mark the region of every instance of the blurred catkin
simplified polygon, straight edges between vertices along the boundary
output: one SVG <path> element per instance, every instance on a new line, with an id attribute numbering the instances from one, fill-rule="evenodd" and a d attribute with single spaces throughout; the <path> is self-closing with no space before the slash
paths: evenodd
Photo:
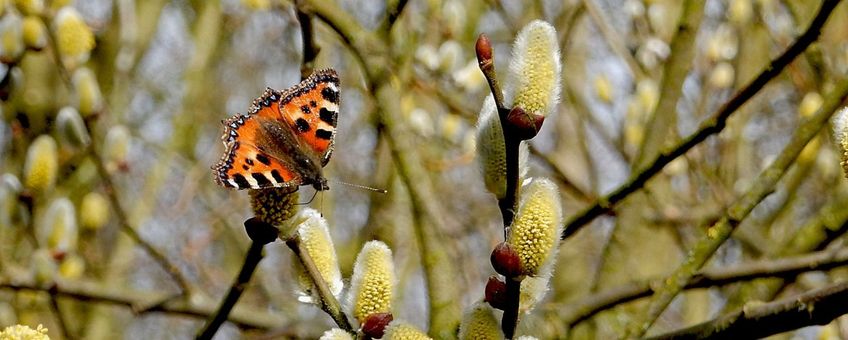
<path id="1" fill-rule="evenodd" d="M 91 51 L 95 46 L 94 34 L 91 29 L 85 22 L 79 13 L 73 7 L 67 6 L 60 9 L 54 19 L 53 25 L 56 35 L 58 51 L 67 67 L 74 68 L 88 60 Z"/>
<path id="2" fill-rule="evenodd" d="M 83 116 L 88 116 L 99 111 L 102 107 L 103 103 L 102 95 L 94 73 L 89 69 L 84 67 L 76 70 L 73 75 L 72 82 L 74 89 L 76 107 Z"/>
<path id="3" fill-rule="evenodd" d="M 17 9 L 22 13 L 26 15 L 30 15 L 35 16 L 42 14 L 44 7 L 44 0 L 14 0 Z"/>
<path id="4" fill-rule="evenodd" d="M 79 210 L 81 227 L 90 230 L 96 230 L 101 228 L 108 222 L 110 215 L 110 208 L 109 203 L 105 196 L 97 192 L 90 192 L 82 198 Z"/>
<path id="5" fill-rule="evenodd" d="M 58 163 L 57 145 L 54 139 L 48 135 L 41 135 L 32 142 L 28 149 L 23 171 L 24 183 L 26 187 L 37 192 L 44 192 L 52 188 L 56 181 L 59 164 Z"/>
<path id="6" fill-rule="evenodd" d="M 90 136 L 83 120 L 78 111 L 72 107 L 68 106 L 59 110 L 59 111 L 56 117 L 56 131 L 61 142 L 66 143 L 73 146 L 82 148 L 88 146 L 90 142 Z"/>
<path id="7" fill-rule="evenodd" d="M 374 313 L 391 313 L 394 294 L 394 286 L 396 278 L 392 258 L 392 252 L 387 245 L 380 241 L 368 241 L 363 247 L 357 256 L 355 263 L 351 280 L 351 286 L 348 299 L 348 303 L 354 317 L 361 323 L 370 315 Z"/>
<path id="8" fill-rule="evenodd" d="M 77 223 L 75 210 L 73 205 L 70 200 L 64 197 L 60 197 L 50 202 L 46 211 L 41 217 L 41 222 L 38 227 L 37 233 L 40 243 L 52 251 L 63 252 L 75 251 L 77 247 L 79 233 Z"/>
<path id="9" fill-rule="evenodd" d="M 23 33 L 23 21 L 18 13 L 14 11 L 10 11 L 0 18 L 0 62 L 7 63 L 11 63 L 18 59 L 23 52 L 25 48 Z"/>
<path id="10" fill-rule="evenodd" d="M 493 97 L 489 95 L 485 100 L 478 119 L 476 140 L 477 156 L 478 162 L 483 176 L 486 189 L 500 199 L 506 195 L 506 150 L 502 124 L 498 115 Z M 519 177 L 523 178 L 527 171 L 528 150 L 526 143 L 521 143 L 519 149 Z"/>
<path id="11" fill-rule="evenodd" d="M 23 39 L 26 46 L 31 49 L 36 50 L 40 50 L 47 46 L 47 29 L 42 20 L 35 16 L 27 16 L 23 22 Z"/>

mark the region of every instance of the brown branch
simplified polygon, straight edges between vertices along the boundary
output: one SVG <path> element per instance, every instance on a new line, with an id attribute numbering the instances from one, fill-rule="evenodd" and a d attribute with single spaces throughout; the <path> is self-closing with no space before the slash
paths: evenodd
<path id="1" fill-rule="evenodd" d="M 695 326 L 656 336 L 649 339 L 745 339 L 760 338 L 812 325 L 826 325 L 838 317 L 848 313 L 848 282 L 843 281 L 825 287 L 770 303 L 747 305 L 741 309 Z"/>
<path id="2" fill-rule="evenodd" d="M 648 180 L 658 173 L 669 163 L 705 140 L 710 136 L 722 131 L 731 115 L 756 94 L 769 82 L 776 77 L 799 55 L 817 39 L 823 26 L 833 9 L 841 1 L 837 0 L 825 0 L 816 16 L 806 31 L 782 54 L 771 62 L 759 75 L 716 111 L 711 118 L 703 122 L 698 130 L 684 139 L 677 145 L 662 152 L 644 167 L 635 172 L 628 181 L 609 194 L 599 199 L 595 203 L 567 222 L 561 238 L 566 239 L 581 229 L 595 218 L 613 210 L 614 206 L 634 192 L 642 188 Z"/>
<path id="3" fill-rule="evenodd" d="M 302 46 L 303 52 L 303 57 L 301 65 L 301 80 L 305 79 L 314 72 L 314 62 L 317 56 L 320 51 L 320 47 L 315 44 L 314 29 L 312 24 L 311 15 L 306 12 L 302 9 L 301 1 L 296 1 L 296 5 L 295 9 L 297 18 L 301 29 Z"/>
<path id="4" fill-rule="evenodd" d="M 163 296 L 169 296 L 170 294 L 149 293 L 131 290 L 113 285 L 106 285 L 89 281 L 58 281 L 53 285 L 39 285 L 32 280 L 0 279 L 0 289 L 17 291 L 46 292 L 56 297 L 63 297 L 85 302 L 89 302 L 116 305 L 127 307 L 137 314 L 162 313 L 186 316 L 203 319 L 208 317 L 215 312 L 215 306 L 208 302 L 189 301 L 185 299 L 171 299 L 161 303 Z M 236 308 L 234 312 L 229 315 L 228 320 L 242 329 L 259 329 L 266 330 L 278 327 L 286 322 L 281 317 L 252 309 Z"/>
<path id="5" fill-rule="evenodd" d="M 848 248 L 834 251 L 823 251 L 800 256 L 771 260 L 756 261 L 731 267 L 710 269 L 704 270 L 695 275 L 684 288 L 692 289 L 722 286 L 734 283 L 762 278 L 777 278 L 790 279 L 808 271 L 824 271 L 848 265 Z M 570 326 L 588 319 L 600 312 L 630 301 L 649 296 L 654 292 L 652 288 L 662 281 L 657 279 L 635 282 L 606 290 L 579 300 L 571 304 L 566 308 L 564 313 L 559 313 L 565 324 Z M 848 220 L 844 225 L 848 228 Z"/>

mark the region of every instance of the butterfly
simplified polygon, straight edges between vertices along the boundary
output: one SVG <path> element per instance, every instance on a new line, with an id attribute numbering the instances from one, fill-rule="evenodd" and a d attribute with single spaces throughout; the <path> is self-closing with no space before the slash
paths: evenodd
<path id="1" fill-rule="evenodd" d="M 225 146 L 225 151 L 219 162 L 212 168 L 215 182 L 224 187 L 238 189 L 296 188 L 302 185 L 311 185 L 317 190 L 328 190 L 327 180 L 323 174 L 323 167 L 329 162 L 333 149 L 338 116 L 340 97 L 339 77 L 334 69 L 318 70 L 298 84 L 281 92 L 267 88 L 262 96 L 255 99 L 246 115 L 238 114 L 221 122 L 225 125 L 221 140 Z"/>

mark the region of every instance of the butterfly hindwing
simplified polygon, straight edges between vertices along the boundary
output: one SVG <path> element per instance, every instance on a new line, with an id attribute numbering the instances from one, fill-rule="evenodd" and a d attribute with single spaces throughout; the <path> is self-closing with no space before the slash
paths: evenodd
<path id="1" fill-rule="evenodd" d="M 300 185 L 301 181 L 299 174 L 290 170 L 290 166 L 280 159 L 260 149 L 257 145 L 261 143 L 262 128 L 259 122 L 260 117 L 238 115 L 224 121 L 225 132 L 222 138 L 226 146 L 226 150 L 223 157 L 213 169 L 215 174 L 215 180 L 219 185 L 239 189 L 259 189 L 275 187 L 286 187 Z"/>

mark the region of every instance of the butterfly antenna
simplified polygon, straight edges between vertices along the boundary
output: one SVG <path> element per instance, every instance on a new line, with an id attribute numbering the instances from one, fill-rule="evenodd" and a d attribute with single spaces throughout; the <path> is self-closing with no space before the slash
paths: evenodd
<path id="1" fill-rule="evenodd" d="M 329 181 L 359 189 L 369 191 L 383 194 L 387 194 L 389 192 L 388 191 L 384 189 L 380 189 L 366 186 L 357 184 L 349 183 L 341 181 L 333 180 L 329 180 Z"/>

